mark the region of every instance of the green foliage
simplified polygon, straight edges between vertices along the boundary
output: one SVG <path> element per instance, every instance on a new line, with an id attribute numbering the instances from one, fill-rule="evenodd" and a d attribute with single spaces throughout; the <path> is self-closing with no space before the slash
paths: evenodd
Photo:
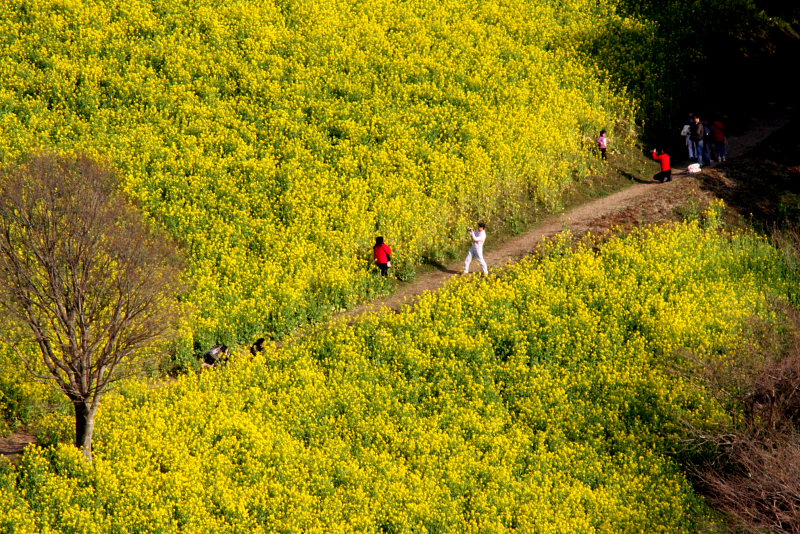
<path id="1" fill-rule="evenodd" d="M 238 532 L 693 532 L 706 525 L 703 508 L 668 453 L 681 437 L 683 420 L 712 423 L 728 416 L 703 390 L 672 371 L 683 351 L 718 358 L 742 343 L 742 324 L 754 316 L 772 317 L 771 299 L 784 299 L 795 287 L 782 277 L 781 254 L 753 234 L 726 235 L 696 222 L 638 231 L 595 248 L 558 243 L 546 254 L 511 268 L 503 278 L 457 278 L 443 290 L 423 296 L 413 309 L 369 315 L 352 327 L 338 322 L 254 359 L 237 353 L 229 367 L 185 376 L 160 388 L 133 381 L 105 403 L 100 414 L 94 464 L 90 469 L 73 448 L 29 449 L 0 507 L 0 522 L 15 522 L 20 531 L 165 532 L 195 531 Z"/>
<path id="2" fill-rule="evenodd" d="M 588 61 L 608 71 L 616 83 L 637 99 L 640 105 L 640 116 L 650 138 L 661 142 L 665 146 L 674 140 L 687 112 L 736 114 L 741 108 L 762 102 L 744 102 L 740 95 L 747 93 L 751 100 L 760 98 L 766 85 L 781 83 L 777 79 L 764 83 L 763 72 L 757 71 L 756 64 L 771 55 L 775 47 L 763 37 L 774 30 L 778 21 L 765 15 L 755 0 L 713 0 L 695 1 L 673 0 L 618 0 L 611 7 L 619 16 L 588 31 L 581 42 Z"/>

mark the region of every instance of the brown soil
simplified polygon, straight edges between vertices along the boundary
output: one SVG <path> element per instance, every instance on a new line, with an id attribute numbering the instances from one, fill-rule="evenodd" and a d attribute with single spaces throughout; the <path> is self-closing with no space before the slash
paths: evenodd
<path id="1" fill-rule="evenodd" d="M 8 457 L 12 459 L 23 452 L 24 448 L 28 445 L 36 442 L 35 437 L 28 432 L 23 430 L 6 437 L 0 437 L 0 456 Z"/>

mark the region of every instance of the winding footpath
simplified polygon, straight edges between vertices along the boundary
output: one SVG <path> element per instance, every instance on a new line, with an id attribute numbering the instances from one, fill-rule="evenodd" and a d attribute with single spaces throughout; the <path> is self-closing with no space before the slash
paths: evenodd
<path id="1" fill-rule="evenodd" d="M 599 226 L 598 221 L 610 218 L 621 212 L 653 201 L 653 196 L 677 186 L 677 180 L 690 176 L 685 168 L 673 167 L 673 177 L 679 179 L 665 184 L 647 179 L 617 192 L 576 207 L 562 214 L 553 216 L 536 225 L 523 234 L 510 238 L 497 247 L 485 252 L 484 257 L 492 270 L 520 260 L 531 253 L 544 238 L 553 236 L 567 229 L 578 235 L 585 233 Z M 353 317 L 384 308 L 398 310 L 404 305 L 410 305 L 416 297 L 427 291 L 435 290 L 443 286 L 449 278 L 463 271 L 463 261 L 458 261 L 436 271 L 424 274 L 410 282 L 401 284 L 394 293 L 386 297 L 374 300 L 340 314 L 340 316 Z M 754 119 L 753 127 L 741 135 L 728 137 L 729 161 L 757 145 L 790 121 L 785 116 L 765 119 Z M 465 241 L 464 254 L 469 249 Z M 656 166 L 655 161 L 653 167 L 655 173 Z"/>

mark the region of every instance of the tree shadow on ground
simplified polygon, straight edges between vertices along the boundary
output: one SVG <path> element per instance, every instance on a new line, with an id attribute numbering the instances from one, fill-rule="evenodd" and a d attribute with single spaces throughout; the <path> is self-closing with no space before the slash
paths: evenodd
<path id="1" fill-rule="evenodd" d="M 446 266 L 440 262 L 435 260 L 430 260 L 430 259 L 425 262 L 426 264 L 443 273 L 450 274 L 457 274 L 461 271 L 451 269 Z"/>
<path id="2" fill-rule="evenodd" d="M 624 170 L 620 169 L 617 171 L 620 175 L 633 182 L 644 184 L 655 184 L 660 183 L 654 180 L 650 179 L 644 179 L 636 176 Z"/>

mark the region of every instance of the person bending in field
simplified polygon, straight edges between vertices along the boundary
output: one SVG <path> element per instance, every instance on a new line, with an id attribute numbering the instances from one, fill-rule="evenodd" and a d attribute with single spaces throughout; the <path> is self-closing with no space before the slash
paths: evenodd
<path id="1" fill-rule="evenodd" d="M 252 356 L 256 356 L 256 355 L 264 350 L 266 341 L 264 337 L 259 338 L 251 345 L 250 350 Z"/>
<path id="2" fill-rule="evenodd" d="M 374 261 L 380 270 L 381 276 L 388 277 L 388 270 L 391 266 L 391 257 L 392 251 L 388 244 L 385 243 L 383 236 L 377 236 L 373 249 Z"/>
<path id="3" fill-rule="evenodd" d="M 203 355 L 203 367 L 206 368 L 216 367 L 217 365 L 226 364 L 228 363 L 229 348 L 225 345 L 218 345 L 213 347 Z"/>
<path id="4" fill-rule="evenodd" d="M 658 182 L 664 183 L 672 180 L 672 174 L 670 156 L 666 153 L 662 151 L 654 149 L 652 153 L 652 156 L 654 160 L 659 162 L 661 170 L 654 175 L 653 179 Z"/>
<path id="5" fill-rule="evenodd" d="M 607 160 L 607 147 L 609 140 L 606 136 L 606 130 L 601 130 L 599 138 L 597 140 L 598 147 L 601 154 L 601 158 L 604 160 Z"/>
<path id="6" fill-rule="evenodd" d="M 483 247 L 486 237 L 486 224 L 483 222 L 478 222 L 478 231 L 474 232 L 472 227 L 468 228 L 468 232 L 471 238 L 473 243 L 465 259 L 465 265 L 464 274 L 468 274 L 472 259 L 475 257 L 482 268 L 484 275 L 488 275 L 488 267 L 483 256 Z"/>

